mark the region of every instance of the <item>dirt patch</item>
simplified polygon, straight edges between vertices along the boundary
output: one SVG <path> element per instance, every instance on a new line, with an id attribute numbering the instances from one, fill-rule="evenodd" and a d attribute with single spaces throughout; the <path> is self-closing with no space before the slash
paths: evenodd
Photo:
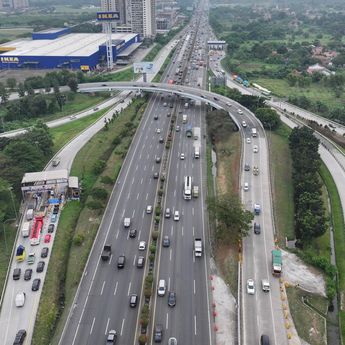
<path id="1" fill-rule="evenodd" d="M 227 193 L 228 189 L 225 173 L 225 167 L 223 163 L 219 163 L 218 168 L 217 186 L 219 194 L 223 194 Z"/>

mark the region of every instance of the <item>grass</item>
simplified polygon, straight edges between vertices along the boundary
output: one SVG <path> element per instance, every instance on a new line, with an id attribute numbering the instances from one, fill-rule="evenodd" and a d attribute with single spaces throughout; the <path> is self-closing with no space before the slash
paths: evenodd
<path id="1" fill-rule="evenodd" d="M 91 115 L 78 120 L 72 121 L 66 124 L 50 129 L 50 133 L 52 134 L 53 138 L 54 145 L 53 150 L 55 152 L 59 151 L 65 144 L 73 138 L 79 133 L 89 126 L 110 109 L 106 108 Z"/>
<path id="2" fill-rule="evenodd" d="M 109 130 L 103 130 L 97 133 L 82 149 L 78 154 L 72 166 L 71 175 L 79 177 L 83 189 L 82 200 L 78 202 L 69 202 L 63 210 L 55 240 L 51 259 L 54 264 L 53 268 L 49 265 L 34 330 L 33 343 L 39 345 L 44 345 L 48 343 L 57 344 L 82 274 L 87 259 L 103 215 L 103 208 L 96 210 L 89 209 L 86 205 L 92 199 L 91 192 L 92 188 L 102 188 L 108 191 L 108 197 L 113 186 L 101 182 L 102 177 L 108 177 L 114 183 L 128 148 L 147 102 L 143 99 L 135 101 L 119 115 L 115 121 L 109 124 Z M 99 160 L 106 160 L 106 166 L 100 175 L 95 172 L 94 167 Z M 128 123 L 133 123 L 133 130 L 128 130 Z M 116 137 L 121 139 L 118 145 L 114 144 Z M 104 208 L 108 200 L 104 200 L 102 204 Z M 122 137 L 125 132 L 126 136 Z"/>
<path id="3" fill-rule="evenodd" d="M 110 74 L 111 77 L 110 77 L 109 81 L 115 81 L 113 82 L 120 81 L 130 81 L 135 79 L 137 75 L 134 72 L 132 67 L 125 69 L 115 73 Z"/>
<path id="4" fill-rule="evenodd" d="M 338 273 L 338 293 L 340 297 L 340 302 L 344 304 L 345 294 L 345 248 L 344 217 L 341 202 L 337 188 L 335 183 L 329 171 L 323 163 L 320 168 L 320 174 L 327 188 L 329 194 L 331 205 L 331 220 L 333 225 L 334 233 L 335 252 L 336 256 L 336 262 Z M 340 327 L 342 339 L 345 339 L 345 313 L 344 306 L 342 305 L 339 312 L 340 323 Z"/>
<path id="5" fill-rule="evenodd" d="M 154 59 L 158 54 L 163 47 L 163 45 L 156 43 L 154 46 L 143 59 L 142 61 L 153 61 Z"/>
<path id="6" fill-rule="evenodd" d="M 9 222 L 1 224 L 0 239 L 0 296 L 4 286 L 5 280 L 11 257 L 11 253 L 12 249 L 15 239 L 17 230 L 14 223 Z"/>
<path id="7" fill-rule="evenodd" d="M 167 67 L 170 62 L 175 50 L 175 47 L 170 53 L 166 59 L 165 60 L 162 66 L 159 71 L 153 79 L 152 82 L 160 82 L 163 74 Z"/>
<path id="8" fill-rule="evenodd" d="M 287 126 L 282 124 L 278 130 L 273 132 L 267 131 L 267 136 L 270 142 L 270 153 L 271 175 L 273 178 L 273 204 L 277 238 L 281 246 L 285 247 L 285 238 L 291 239 L 295 239 L 294 226 L 294 207 L 293 194 L 292 171 L 292 164 L 289 146 L 288 145 L 288 136 L 291 130 Z"/>
<path id="9" fill-rule="evenodd" d="M 326 314 L 328 304 L 327 299 L 318 295 L 312 294 L 294 287 L 286 287 L 290 310 L 297 332 L 300 337 L 311 345 L 326 345 L 326 328 L 325 319 L 320 314 L 303 303 L 302 298 L 303 296 L 308 298 L 308 302 L 322 314 Z"/>

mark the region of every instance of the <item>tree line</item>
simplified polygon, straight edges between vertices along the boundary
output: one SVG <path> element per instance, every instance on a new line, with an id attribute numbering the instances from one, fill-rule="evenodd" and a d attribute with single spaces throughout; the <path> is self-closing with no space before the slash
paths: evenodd
<path id="1" fill-rule="evenodd" d="M 296 236 L 298 240 L 298 244 L 301 246 L 311 240 L 324 234 L 327 229 L 327 220 L 325 216 L 325 210 L 323 204 L 320 178 L 318 172 L 320 164 L 320 157 L 318 151 L 319 140 L 313 135 L 313 131 L 306 127 L 295 127 L 292 131 L 289 137 L 289 146 L 291 151 L 293 172 L 292 177 L 294 189 L 295 219 L 295 226 Z"/>

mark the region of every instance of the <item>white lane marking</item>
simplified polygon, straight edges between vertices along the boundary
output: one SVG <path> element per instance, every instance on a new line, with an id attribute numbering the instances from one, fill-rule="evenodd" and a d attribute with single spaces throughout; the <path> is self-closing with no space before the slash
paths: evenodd
<path id="1" fill-rule="evenodd" d="M 140 154 L 139 157 L 140 161 L 142 158 L 142 154 Z"/>
<path id="2" fill-rule="evenodd" d="M 115 287 L 113 295 L 116 295 L 118 286 L 118 280 L 115 285 Z"/>
<path id="3" fill-rule="evenodd" d="M 166 317 L 166 329 L 168 329 L 168 323 L 169 325 L 168 319 L 169 321 L 168 314 L 167 312 Z"/>
<path id="4" fill-rule="evenodd" d="M 123 209 L 122 214 L 122 218 L 123 218 L 125 213 L 125 209 Z"/>
<path id="5" fill-rule="evenodd" d="M 111 254 L 110 259 L 108 264 L 110 265 L 113 257 L 113 254 L 112 256 Z"/>
<path id="6" fill-rule="evenodd" d="M 174 197 L 176 197 L 176 190 L 174 190 Z"/>
<path id="7" fill-rule="evenodd" d="M 170 290 L 170 276 L 168 279 L 168 290 Z"/>
<path id="8" fill-rule="evenodd" d="M 116 234 L 116 239 L 118 239 L 119 233 L 119 228 Z"/>
<path id="9" fill-rule="evenodd" d="M 138 166 L 137 164 L 135 170 L 137 171 L 138 170 Z"/>
<path id="10" fill-rule="evenodd" d="M 103 281 L 103 282 L 100 295 L 104 294 L 103 293 L 104 287 L 105 285 L 105 281 Z"/>
<path id="11" fill-rule="evenodd" d="M 147 159 L 150 159 L 150 154 L 147 154 Z"/>
<path id="12" fill-rule="evenodd" d="M 139 198 L 140 192 L 139 194 L 138 192 L 137 197 L 137 201 Z"/>
<path id="13" fill-rule="evenodd" d="M 143 184 L 143 178 L 141 178 L 141 184 Z"/>
<path id="14" fill-rule="evenodd" d="M 110 318 L 108 318 L 105 330 L 105 335 L 106 335 L 108 331 L 109 321 L 110 323 Z"/>
<path id="15" fill-rule="evenodd" d="M 193 225 L 192 230 L 192 234 L 194 238 L 195 236 L 195 229 Z"/>
<path id="16" fill-rule="evenodd" d="M 132 218 L 134 218 L 135 214 L 135 210 L 136 212 L 135 208 L 132 213 Z"/>
<path id="17" fill-rule="evenodd" d="M 125 319 L 123 319 L 122 322 L 120 335 L 122 336 L 123 332 L 124 325 Z"/>
<path id="18" fill-rule="evenodd" d="M 140 242 L 141 233 L 141 230 L 139 230 L 139 233 L 138 236 Z"/>
<path id="19" fill-rule="evenodd" d="M 194 278 L 193 283 L 194 287 L 193 285 L 194 292 L 194 296 L 196 293 L 196 286 L 195 279 Z"/>
<path id="20" fill-rule="evenodd" d="M 173 226 L 171 226 L 171 236 L 173 236 L 173 231 L 174 233 L 173 229 L 174 230 Z"/>
<path id="21" fill-rule="evenodd" d="M 136 255 L 135 254 L 133 261 L 133 266 L 135 266 L 136 259 Z"/>
<path id="22" fill-rule="evenodd" d="M 194 207 L 192 207 L 192 214 L 194 217 Z"/>
<path id="23" fill-rule="evenodd" d="M 127 195 L 127 200 L 129 200 L 130 196 L 130 194 Z"/>
<path id="24" fill-rule="evenodd" d="M 90 336 L 92 333 L 95 321 L 95 317 L 94 316 L 93 320 L 90 330 L 90 334 L 89 332 Z"/>
<path id="25" fill-rule="evenodd" d="M 176 174 L 175 178 L 175 182 L 177 182 L 178 176 Z"/>
<path id="26" fill-rule="evenodd" d="M 154 169 L 154 165 L 152 165 L 152 168 L 151 170 L 153 173 Z"/>
<path id="27" fill-rule="evenodd" d="M 196 315 L 194 315 L 194 330 L 195 336 L 197 334 L 196 325 Z"/>
<path id="28" fill-rule="evenodd" d="M 129 282 L 128 291 L 127 295 L 129 296 L 130 295 L 131 283 L 132 282 Z"/>
<path id="29" fill-rule="evenodd" d="M 143 170 L 146 171 L 146 165 L 145 165 Z"/>
<path id="30" fill-rule="evenodd" d="M 147 192 L 146 196 L 146 200 L 148 200 L 148 196 L 149 196 Z"/>
<path id="31" fill-rule="evenodd" d="M 182 225 L 182 236 L 184 236 L 184 229 Z"/>
<path id="32" fill-rule="evenodd" d="M 133 176 L 133 178 L 131 184 L 133 185 L 135 180 Z"/>

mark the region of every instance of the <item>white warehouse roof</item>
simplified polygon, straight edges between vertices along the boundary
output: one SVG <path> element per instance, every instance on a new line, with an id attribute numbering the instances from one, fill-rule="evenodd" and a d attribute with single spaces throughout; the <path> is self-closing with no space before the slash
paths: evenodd
<path id="1" fill-rule="evenodd" d="M 2 46 L 14 48 L 12 50 L 2 53 L 1 56 L 90 56 L 99 50 L 99 46 L 106 43 L 106 34 L 102 33 L 74 33 L 70 34 L 67 34 L 51 40 L 43 39 L 28 40 L 26 39 L 17 40 L 0 45 L 0 51 Z M 127 41 L 138 35 L 133 33 L 114 33 L 112 36 L 112 40 L 122 40 Z"/>

